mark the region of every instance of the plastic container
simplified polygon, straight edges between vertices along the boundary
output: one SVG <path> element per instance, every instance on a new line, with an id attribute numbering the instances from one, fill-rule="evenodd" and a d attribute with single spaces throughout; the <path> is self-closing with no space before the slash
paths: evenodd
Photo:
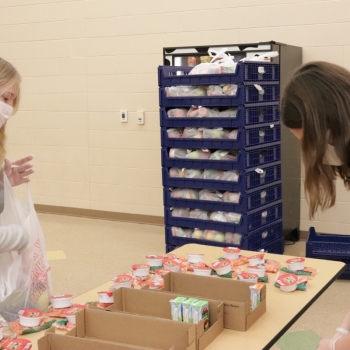
<path id="1" fill-rule="evenodd" d="M 158 266 L 162 266 L 162 262 L 164 258 L 163 256 L 155 255 L 148 255 L 147 254 L 146 259 L 147 264 L 151 266 L 151 267 Z"/>
<path id="2" fill-rule="evenodd" d="M 150 267 L 150 265 L 146 264 L 135 264 L 131 266 L 132 268 L 132 272 L 134 276 L 141 277 L 145 277 L 149 275 Z"/>
<path id="3" fill-rule="evenodd" d="M 280 161 L 281 157 L 281 148 L 280 141 L 276 143 L 272 143 L 264 146 L 256 146 L 238 150 L 237 156 L 237 160 L 221 160 L 201 159 L 179 158 L 170 158 L 169 155 L 170 148 L 162 148 L 162 166 L 170 168 L 174 167 L 190 169 L 206 169 L 229 170 L 243 170 L 247 168 L 256 167 Z M 218 149 L 209 149 L 212 154 Z"/>
<path id="4" fill-rule="evenodd" d="M 156 273 L 154 274 L 162 278 L 163 279 L 166 274 L 170 272 L 170 270 L 163 268 L 161 269 L 156 269 L 154 272 Z"/>
<path id="5" fill-rule="evenodd" d="M 224 275 L 230 272 L 231 270 L 231 262 L 229 259 L 225 259 L 223 260 L 219 260 L 211 264 L 212 269 L 214 269 L 218 275 Z"/>
<path id="6" fill-rule="evenodd" d="M 204 256 L 204 254 L 187 254 L 188 262 L 191 263 L 199 263 L 203 262 Z"/>
<path id="7" fill-rule="evenodd" d="M 237 275 L 237 279 L 246 282 L 257 283 L 258 279 L 259 276 L 255 273 L 245 272 L 241 272 L 241 273 Z"/>
<path id="8" fill-rule="evenodd" d="M 180 261 L 179 261 L 176 259 L 164 259 L 163 262 L 164 269 L 168 270 L 172 272 L 179 272 L 180 270 Z"/>
<path id="9" fill-rule="evenodd" d="M 69 323 L 74 324 L 76 324 L 76 316 L 75 314 L 79 311 L 86 308 L 86 305 L 75 305 L 73 306 L 65 311 L 64 310 L 64 315 L 65 315 Z"/>
<path id="10" fill-rule="evenodd" d="M 112 280 L 114 284 L 114 289 L 118 289 L 122 287 L 127 288 L 131 288 L 132 282 L 133 282 L 133 278 L 131 275 L 127 274 L 122 274 L 113 277 Z"/>
<path id="11" fill-rule="evenodd" d="M 111 291 L 100 291 L 102 292 L 98 292 L 98 301 L 101 303 L 114 303 L 114 301 L 113 292 Z"/>
<path id="12" fill-rule="evenodd" d="M 28 350 L 32 348 L 32 343 L 30 340 L 24 339 L 7 339 L 2 345 L 4 350 L 9 350 L 13 349 L 20 350 Z"/>
<path id="13" fill-rule="evenodd" d="M 182 66 L 158 66 L 158 86 L 165 86 L 188 85 L 225 84 L 238 83 L 252 81 L 279 81 L 280 77 L 279 63 L 265 62 L 251 62 L 248 61 L 244 62 L 237 62 L 235 73 L 217 74 L 194 74 L 190 75 L 188 74 L 194 67 Z"/>
<path id="14" fill-rule="evenodd" d="M 222 250 L 224 251 L 224 256 L 226 259 L 233 260 L 237 260 L 239 257 L 241 249 L 234 247 L 226 247 Z"/>
<path id="15" fill-rule="evenodd" d="M 161 147 L 188 148 L 206 148 L 229 149 L 236 149 L 276 142 L 281 140 L 281 128 L 279 123 L 272 124 L 271 123 L 257 126 L 245 127 L 240 127 L 237 132 L 237 139 L 217 139 L 195 138 L 169 138 L 168 135 L 167 128 L 162 128 L 161 133 Z"/>
<path id="16" fill-rule="evenodd" d="M 51 306 L 54 308 L 66 308 L 71 306 L 71 301 L 73 296 L 70 294 L 64 294 L 60 295 L 54 295 L 50 297 Z"/>
<path id="17" fill-rule="evenodd" d="M 280 287 L 280 291 L 281 290 L 284 292 L 291 292 L 297 289 L 297 282 L 298 280 L 296 275 L 295 274 L 291 274 L 285 273 L 287 274 L 282 274 L 277 277 L 276 282 Z"/>
<path id="18" fill-rule="evenodd" d="M 265 275 L 265 266 L 249 266 L 248 265 L 247 270 L 249 273 L 258 275 L 258 277 L 264 277 Z"/>
<path id="19" fill-rule="evenodd" d="M 167 112 L 171 107 L 164 107 L 160 108 L 161 120 L 161 127 L 172 127 L 176 128 L 181 127 L 209 127 L 236 128 L 242 126 L 254 125 L 264 123 L 276 123 L 280 121 L 279 103 L 277 102 L 262 103 L 241 105 L 237 107 L 236 118 L 218 117 L 195 118 L 191 117 L 173 118 L 168 117 Z M 228 109 L 228 107 L 219 107 L 218 110 L 223 110 Z M 215 106 L 212 108 L 216 108 L 219 106 Z"/>
<path id="20" fill-rule="evenodd" d="M 279 82 L 259 82 L 258 85 L 263 89 L 263 93 L 259 93 L 259 90 L 254 85 L 254 83 L 238 83 L 236 95 L 232 96 L 190 96 L 168 97 L 166 93 L 165 88 L 161 87 L 159 89 L 159 99 L 161 107 L 180 107 L 203 106 L 209 107 L 216 106 L 234 106 L 243 105 L 249 103 L 265 103 L 278 101 L 280 97 L 280 87 Z"/>
<path id="21" fill-rule="evenodd" d="M 18 313 L 19 317 L 19 321 L 20 325 L 27 327 L 35 327 L 39 325 L 42 318 L 43 314 L 40 310 L 32 309 L 23 309 L 25 310 L 20 310 Z"/>
<path id="22" fill-rule="evenodd" d="M 265 263 L 264 256 L 264 254 L 258 254 L 250 257 L 248 257 L 249 264 L 250 266 L 254 266 L 261 265 Z"/>
<path id="23" fill-rule="evenodd" d="M 202 264 L 198 264 L 193 266 L 193 273 L 196 275 L 206 276 L 210 276 L 211 274 L 212 269 L 211 268 L 206 266 Z"/>
<path id="24" fill-rule="evenodd" d="M 286 260 L 287 266 L 290 271 L 296 271 L 303 270 L 304 268 L 305 260 L 304 258 L 296 257 L 298 258 L 294 258 Z"/>

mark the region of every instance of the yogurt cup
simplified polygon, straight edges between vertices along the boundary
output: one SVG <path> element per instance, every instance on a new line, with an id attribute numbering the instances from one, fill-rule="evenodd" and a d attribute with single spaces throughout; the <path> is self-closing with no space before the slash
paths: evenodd
<path id="1" fill-rule="evenodd" d="M 164 279 L 164 276 L 171 271 L 168 270 L 163 268 L 160 269 L 156 269 L 154 272 L 157 279 L 158 278 Z"/>
<path id="2" fill-rule="evenodd" d="M 86 305 L 82 305 L 78 304 L 71 307 L 65 311 L 64 310 L 64 315 L 65 315 L 69 323 L 74 324 L 76 324 L 76 313 L 81 310 L 86 308 Z"/>
<path id="3" fill-rule="evenodd" d="M 199 263 L 203 262 L 204 256 L 204 254 L 187 254 L 188 262 L 191 263 Z"/>
<path id="4" fill-rule="evenodd" d="M 265 266 L 248 266 L 247 269 L 249 273 L 258 275 L 258 277 L 264 277 L 265 275 Z"/>
<path id="5" fill-rule="evenodd" d="M 111 291 L 100 291 L 102 292 L 98 292 L 98 301 L 101 303 L 114 303 L 114 301 L 113 292 Z"/>
<path id="6" fill-rule="evenodd" d="M 296 275 L 292 274 L 284 273 L 286 274 L 282 274 L 277 278 L 276 282 L 280 287 L 281 290 L 285 292 L 291 292 L 297 289 L 297 283 L 298 279 Z"/>
<path id="7" fill-rule="evenodd" d="M 193 266 L 193 272 L 195 275 L 210 276 L 211 276 L 211 272 L 212 270 L 211 268 L 206 266 L 203 264 L 196 264 L 194 265 Z"/>
<path id="8" fill-rule="evenodd" d="M 153 280 L 149 281 L 145 281 L 140 283 L 140 285 L 141 287 L 148 286 L 150 290 L 158 290 L 163 289 L 164 285 L 165 284 L 160 281 L 156 281 Z"/>
<path id="9" fill-rule="evenodd" d="M 224 275 L 230 272 L 231 270 L 231 262 L 229 259 L 225 259 L 223 260 L 219 260 L 211 264 L 213 270 L 214 269 L 218 275 Z"/>
<path id="10" fill-rule="evenodd" d="M 223 249 L 224 253 L 224 257 L 227 259 L 231 260 L 235 260 L 239 259 L 239 254 L 241 250 L 239 248 L 235 247 L 227 247 Z"/>
<path id="11" fill-rule="evenodd" d="M 150 265 L 146 264 L 135 264 L 131 266 L 132 268 L 132 272 L 134 276 L 141 277 L 147 277 L 149 274 L 150 269 Z"/>
<path id="12" fill-rule="evenodd" d="M 259 255 L 255 255 L 248 258 L 249 264 L 251 266 L 261 265 L 265 263 L 264 258 L 264 254 L 257 254 Z"/>
<path id="13" fill-rule="evenodd" d="M 118 289 L 122 287 L 128 288 L 132 288 L 131 287 L 133 281 L 133 277 L 131 275 L 127 274 L 120 274 L 122 275 L 118 275 L 112 278 L 112 280 L 114 283 L 114 289 Z"/>
<path id="14" fill-rule="evenodd" d="M 305 269 L 304 268 L 305 259 L 304 258 L 296 257 L 297 258 L 288 259 L 286 262 L 289 270 L 293 271 L 297 271 Z"/>
<path id="15" fill-rule="evenodd" d="M 18 312 L 20 325 L 28 327 L 35 327 L 39 325 L 42 318 L 43 314 L 40 310 L 32 309 L 23 309 Z"/>
<path id="16" fill-rule="evenodd" d="M 60 295 L 56 295 L 50 296 L 50 301 L 53 308 L 66 308 L 71 306 L 72 295 L 70 294 L 62 294 Z"/>
<path id="17" fill-rule="evenodd" d="M 24 339 L 7 339 L 2 345 L 4 349 L 5 350 L 9 350 L 13 349 L 20 350 L 28 350 L 32 348 L 32 343 L 30 340 Z"/>
<path id="18" fill-rule="evenodd" d="M 1 323 L 0 325 L 0 340 L 2 340 L 3 336 L 3 327 Z"/>
<path id="19" fill-rule="evenodd" d="M 166 259 L 162 261 L 164 262 L 163 263 L 164 269 L 168 270 L 172 272 L 179 272 L 180 270 L 180 265 L 181 261 L 177 259 Z"/>
<path id="20" fill-rule="evenodd" d="M 258 278 L 259 276 L 255 273 L 245 272 L 241 272 L 241 273 L 237 275 L 237 278 L 242 281 L 247 282 L 257 283 Z"/>
<path id="21" fill-rule="evenodd" d="M 163 256 L 155 255 L 148 255 L 147 254 L 146 259 L 147 264 L 151 266 L 151 267 L 156 266 L 162 266 L 162 263 L 164 258 Z"/>

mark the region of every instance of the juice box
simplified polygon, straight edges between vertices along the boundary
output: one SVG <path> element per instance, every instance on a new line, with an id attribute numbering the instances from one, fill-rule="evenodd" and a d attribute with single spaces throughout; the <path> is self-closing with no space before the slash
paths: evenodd
<path id="1" fill-rule="evenodd" d="M 176 298 L 171 300 L 170 299 L 172 320 L 178 321 L 182 322 L 183 320 L 182 303 L 188 298 L 184 297 L 178 297 Z"/>

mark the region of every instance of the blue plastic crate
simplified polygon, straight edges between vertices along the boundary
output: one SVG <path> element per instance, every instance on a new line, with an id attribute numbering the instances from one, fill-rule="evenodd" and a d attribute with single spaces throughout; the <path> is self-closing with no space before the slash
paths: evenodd
<path id="1" fill-rule="evenodd" d="M 317 234 L 314 227 L 310 227 L 308 236 L 306 244 L 306 257 L 318 259 L 338 261 L 344 262 L 347 265 L 344 271 L 339 278 L 350 279 L 350 236 L 343 235 L 329 234 Z"/>
<path id="2" fill-rule="evenodd" d="M 277 142 L 281 140 L 281 128 L 279 123 L 275 124 L 264 124 L 257 126 L 244 127 L 239 127 L 237 133 L 237 139 L 220 139 L 176 138 L 168 138 L 168 128 L 162 128 L 161 133 L 161 143 L 162 147 L 187 148 L 206 148 L 229 149 L 236 149 L 245 148 L 250 146 L 261 145 L 268 143 Z"/>
<path id="3" fill-rule="evenodd" d="M 170 149 L 162 147 L 162 167 L 174 167 L 190 169 L 205 169 L 228 170 L 241 170 L 253 167 L 259 167 L 263 165 L 275 162 L 280 161 L 281 157 L 281 146 L 279 141 L 275 143 L 267 144 L 263 146 L 250 147 L 244 150 L 240 149 L 238 152 L 236 161 L 230 160 L 211 160 L 180 158 L 169 158 L 168 153 Z M 215 149 L 209 151 L 215 152 Z"/>
<path id="4" fill-rule="evenodd" d="M 171 108 L 166 108 L 164 107 L 160 108 L 161 123 L 161 127 L 214 127 L 233 128 L 241 126 L 252 125 L 263 123 L 276 123 L 280 121 L 280 111 L 278 102 L 270 102 L 272 103 L 241 105 L 237 107 L 237 113 L 235 118 L 218 117 L 202 118 L 190 118 L 186 117 L 182 118 L 168 118 L 167 111 Z M 219 110 L 224 110 L 228 108 L 219 108 Z"/>
<path id="5" fill-rule="evenodd" d="M 250 83 L 238 84 L 237 90 L 237 94 L 233 96 L 195 96 L 167 97 L 165 88 L 159 88 L 159 99 L 161 107 L 180 107 L 203 106 L 207 107 L 218 106 L 218 107 L 243 105 L 247 103 L 256 103 L 260 102 L 262 103 L 279 101 L 280 95 L 280 87 L 278 82 L 263 82 L 258 84 L 264 89 L 264 94 L 259 94 L 259 91 L 255 88 L 254 83 Z"/>
<path id="6" fill-rule="evenodd" d="M 280 250 L 278 251 L 270 251 L 268 252 L 282 254 L 283 250 L 282 219 L 272 224 L 266 226 L 260 229 L 254 231 L 248 234 L 242 234 L 240 244 L 235 245 L 231 243 L 219 242 L 208 240 L 199 239 L 183 237 L 173 236 L 171 230 L 171 226 L 166 226 L 166 231 L 165 235 L 166 239 L 166 244 L 173 247 L 178 247 L 187 244 L 191 243 L 214 246 L 221 247 L 234 246 L 244 250 L 259 251 L 262 249 L 267 250 L 265 249 Z"/>
<path id="7" fill-rule="evenodd" d="M 281 199 L 282 197 L 282 184 L 280 182 L 272 185 L 268 185 L 244 192 L 240 192 L 240 198 L 239 203 L 233 203 L 214 201 L 190 199 L 176 198 L 171 197 L 171 192 L 169 188 L 163 188 L 164 206 L 196 209 L 200 209 L 208 211 L 216 211 L 237 212 L 242 213 L 271 203 Z"/>
<path id="8" fill-rule="evenodd" d="M 278 254 L 283 254 L 284 252 L 284 241 L 283 237 L 282 237 L 270 243 L 262 246 L 260 250 L 265 250 L 263 251 L 267 253 Z"/>
<path id="9" fill-rule="evenodd" d="M 158 66 L 158 82 L 159 86 L 193 85 L 222 84 L 240 83 L 244 82 L 259 81 L 279 81 L 280 77 L 279 63 L 263 62 L 238 62 L 237 64 L 235 73 L 217 74 L 203 74 L 187 75 L 194 67 L 182 66 Z"/>
<path id="10" fill-rule="evenodd" d="M 169 176 L 169 168 L 162 168 L 163 180 L 163 186 L 168 187 L 203 188 L 208 188 L 226 191 L 244 191 L 275 182 L 281 180 L 281 163 L 277 162 L 256 168 L 252 168 L 244 170 L 238 170 L 239 173 L 237 182 L 217 180 L 203 179 L 179 178 L 174 178 Z"/>
<path id="11" fill-rule="evenodd" d="M 282 218 L 282 201 L 278 201 L 273 203 L 245 213 L 243 213 L 239 224 L 230 223 L 207 220 L 194 219 L 181 217 L 174 217 L 171 215 L 171 211 L 169 207 L 165 207 L 165 224 L 171 226 L 187 227 L 203 229 L 208 229 L 226 232 L 241 233 L 248 233 L 260 228 L 263 226 L 273 222 Z"/>

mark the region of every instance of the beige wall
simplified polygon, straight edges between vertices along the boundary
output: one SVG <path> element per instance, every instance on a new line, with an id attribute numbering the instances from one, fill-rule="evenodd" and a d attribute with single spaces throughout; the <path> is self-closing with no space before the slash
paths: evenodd
<path id="1" fill-rule="evenodd" d="M 303 47 L 304 62 L 312 60 L 327 60 L 350 68 L 350 1 L 236 0 L 179 0 L 175 1 L 155 0 L 122 1 L 118 0 L 12 0 L 8 1 L 0 0 L 0 55 L 14 64 L 23 75 L 23 97 L 19 112 L 8 124 L 8 155 L 13 159 L 34 152 L 36 173 L 32 178 L 31 186 L 36 204 L 42 204 L 159 216 L 163 215 L 162 198 L 157 83 L 157 66 L 162 63 L 162 48 L 166 46 L 206 45 L 267 41 L 272 40 Z M 339 185 L 338 209 L 317 215 L 316 227 L 325 232 L 350 232 L 350 198 Z M 302 198 L 301 229 L 307 229 L 309 224 L 305 202 Z M 136 110 L 145 110 L 146 122 L 142 127 L 136 124 Z M 123 125 L 119 120 L 119 109 L 129 110 L 129 122 Z"/>

